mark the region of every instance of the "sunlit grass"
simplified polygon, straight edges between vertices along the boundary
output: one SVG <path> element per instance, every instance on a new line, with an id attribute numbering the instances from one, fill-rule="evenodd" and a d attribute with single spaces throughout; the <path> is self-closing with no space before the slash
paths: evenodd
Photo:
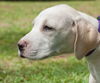
<path id="1" fill-rule="evenodd" d="M 61 58 L 55 57 L 57 58 L 50 58 L 45 60 L 35 61 L 24 60 L 19 58 L 7 59 L 1 60 L 0 62 L 3 64 L 0 64 L 0 80 L 5 83 L 7 82 L 8 83 L 23 83 L 21 82 L 28 83 L 87 83 L 88 79 L 88 72 L 85 64 L 87 63 L 84 60 L 80 62 L 81 61 L 78 61 L 72 57 L 69 59 L 68 60 L 65 56 L 65 58 Z"/>

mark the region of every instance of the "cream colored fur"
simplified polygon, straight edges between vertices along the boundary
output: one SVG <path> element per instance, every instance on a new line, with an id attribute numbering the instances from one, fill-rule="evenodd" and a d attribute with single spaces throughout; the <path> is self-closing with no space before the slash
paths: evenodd
<path id="1" fill-rule="evenodd" d="M 91 74 L 89 79 L 89 83 L 100 83 L 100 34 L 98 31 L 98 21 L 94 18 L 84 13 L 78 11 L 72 8 L 67 5 L 58 5 L 46 9 L 41 12 L 36 18 L 34 21 L 34 25 L 32 30 L 19 41 L 19 43 L 27 42 L 27 46 L 25 47 L 23 52 L 19 51 L 21 52 L 18 53 L 29 59 L 42 59 L 49 56 L 62 54 L 63 53 L 67 53 L 69 49 L 71 49 L 70 51 L 74 49 L 75 54 L 78 59 L 83 59 L 81 58 L 85 57 L 88 63 L 90 72 Z M 92 50 L 92 49 L 96 49 L 90 56 L 86 57 L 85 56 L 88 52 Z M 50 28 L 52 29 L 48 29 L 49 26 Z M 48 27 L 44 28 L 46 27 L 44 26 L 48 26 Z"/>

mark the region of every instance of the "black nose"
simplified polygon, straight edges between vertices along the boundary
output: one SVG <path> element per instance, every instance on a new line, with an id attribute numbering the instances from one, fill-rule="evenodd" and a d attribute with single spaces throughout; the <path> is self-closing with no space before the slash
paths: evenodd
<path id="1" fill-rule="evenodd" d="M 21 41 L 18 43 L 18 47 L 20 51 L 23 51 L 24 49 L 27 45 L 26 41 Z"/>

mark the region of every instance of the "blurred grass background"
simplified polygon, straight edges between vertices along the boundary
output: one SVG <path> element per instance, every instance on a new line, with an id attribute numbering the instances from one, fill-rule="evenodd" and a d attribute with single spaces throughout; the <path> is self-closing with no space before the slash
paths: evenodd
<path id="1" fill-rule="evenodd" d="M 67 4 L 73 7 L 74 8 L 86 13 L 92 16 L 97 17 L 100 13 L 100 2 L 99 0 L 95 1 L 62 1 L 40 2 L 0 2 L 0 83 L 88 83 L 88 77 L 89 75 L 87 65 L 85 60 L 79 61 L 74 57 L 72 53 L 70 54 L 65 54 L 64 56 L 60 57 L 52 57 L 48 59 L 36 61 L 31 61 L 24 59 L 20 59 L 22 58 L 18 57 L 17 50 L 17 44 L 18 40 L 31 30 L 32 26 L 32 21 L 39 13 L 41 11 L 44 9 L 54 5 L 61 4 Z"/>

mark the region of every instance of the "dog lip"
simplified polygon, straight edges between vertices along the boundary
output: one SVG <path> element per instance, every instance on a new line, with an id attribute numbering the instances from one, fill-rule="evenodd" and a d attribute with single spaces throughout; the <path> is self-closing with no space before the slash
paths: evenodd
<path id="1" fill-rule="evenodd" d="M 39 51 L 35 50 L 31 52 L 30 56 L 34 56 L 33 55 L 35 56 L 38 52 Z"/>
<path id="2" fill-rule="evenodd" d="M 21 54 L 20 57 L 23 58 L 27 58 Z"/>

